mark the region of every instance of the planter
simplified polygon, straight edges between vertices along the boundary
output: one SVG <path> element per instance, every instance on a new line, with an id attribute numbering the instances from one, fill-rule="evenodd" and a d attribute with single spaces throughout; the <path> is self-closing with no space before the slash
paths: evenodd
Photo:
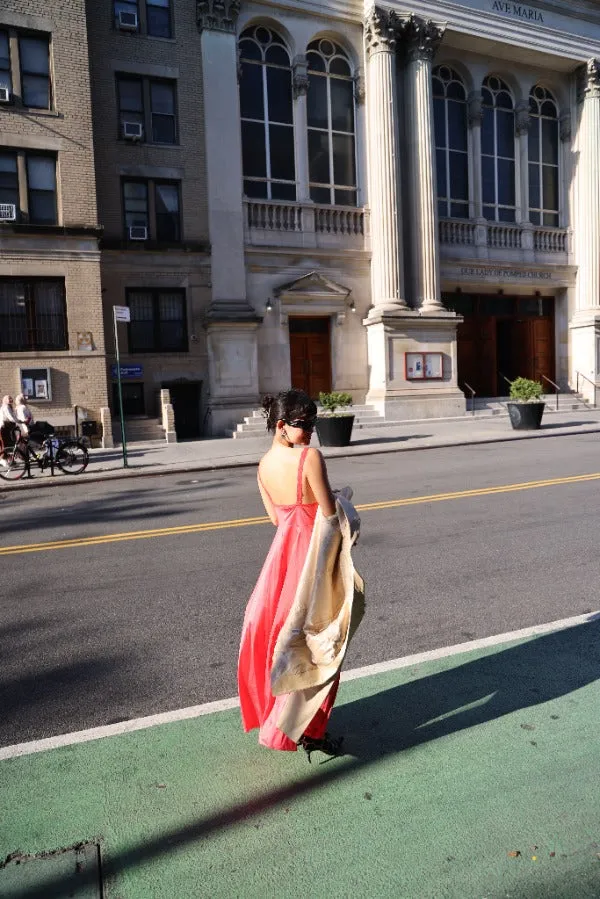
<path id="1" fill-rule="evenodd" d="M 513 429 L 522 430 L 540 429 L 545 403 L 543 402 L 521 403 L 513 402 L 508 402 L 507 406 L 510 419 Z"/>
<path id="2" fill-rule="evenodd" d="M 347 415 L 340 415 L 317 417 L 316 425 L 316 429 L 319 440 L 320 446 L 346 446 L 350 444 L 353 425 L 355 416 L 352 413 Z"/>

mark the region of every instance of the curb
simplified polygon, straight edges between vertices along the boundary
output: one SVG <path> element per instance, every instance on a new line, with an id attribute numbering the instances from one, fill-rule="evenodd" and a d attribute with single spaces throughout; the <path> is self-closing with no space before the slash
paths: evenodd
<path id="1" fill-rule="evenodd" d="M 132 478 L 153 477 L 209 471 L 227 470 L 241 468 L 254 468 L 258 463 L 257 458 L 250 461 L 204 462 L 192 463 L 177 467 L 177 462 L 173 465 L 164 464 L 149 470 L 142 467 L 134 469 L 99 472 L 81 476 L 64 476 L 57 480 L 48 478 L 37 482 L 24 481 L 0 485 L 0 495 L 17 490 L 32 490 L 80 484 L 87 484 L 106 481 L 128 480 Z M 405 446 L 399 445 L 376 448 L 366 448 L 354 452 L 324 453 L 326 460 L 398 453 L 423 451 L 459 447 L 509 443 L 526 440 L 532 440 L 600 433 L 600 425 L 584 430 L 578 429 L 566 430 L 559 433 L 528 433 L 520 435 L 492 437 L 475 440 L 442 441 L 424 446 Z"/>

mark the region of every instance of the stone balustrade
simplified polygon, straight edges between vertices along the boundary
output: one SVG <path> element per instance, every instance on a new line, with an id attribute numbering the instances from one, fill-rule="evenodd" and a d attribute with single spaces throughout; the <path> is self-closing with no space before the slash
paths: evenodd
<path id="1" fill-rule="evenodd" d="M 347 245 L 366 250 L 370 241 L 369 214 L 366 208 L 347 207 L 259 200 L 245 200 L 245 238 L 247 244 L 309 246 Z"/>
<path id="2" fill-rule="evenodd" d="M 475 222 L 471 220 L 449 219 L 441 219 L 439 223 L 439 238 L 441 246 L 470 247 L 481 246 L 492 249 L 514 251 L 526 250 L 533 239 L 533 252 L 544 254 L 553 254 L 565 258 L 570 254 L 570 235 L 568 229 L 562 228 L 540 227 L 529 224 L 486 222 Z"/>

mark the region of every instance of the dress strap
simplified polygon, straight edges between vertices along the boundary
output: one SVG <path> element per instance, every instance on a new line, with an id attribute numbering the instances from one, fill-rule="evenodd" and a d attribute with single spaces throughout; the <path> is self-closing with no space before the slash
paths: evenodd
<path id="1" fill-rule="evenodd" d="M 302 503 L 302 480 L 303 470 L 305 459 L 309 448 L 308 446 L 303 449 L 301 454 L 298 468 L 297 491 L 297 503 L 300 504 Z"/>

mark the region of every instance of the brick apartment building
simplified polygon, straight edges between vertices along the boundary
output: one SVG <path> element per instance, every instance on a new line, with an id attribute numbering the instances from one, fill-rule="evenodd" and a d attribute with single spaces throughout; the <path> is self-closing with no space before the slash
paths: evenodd
<path id="1" fill-rule="evenodd" d="M 105 346 L 101 299 L 99 233 L 96 200 L 85 7 L 84 0 L 4 0 L 0 6 L 0 394 L 28 392 L 36 417 L 62 424 L 73 421 L 73 407 L 77 405 L 92 419 L 98 420 L 108 404 Z"/>
<path id="2" fill-rule="evenodd" d="M 201 37 L 197 27 L 195 2 L 181 0 L 87 0 L 90 71 L 99 218 L 103 227 L 101 242 L 101 270 L 107 352 L 109 401 L 115 413 L 116 405 L 112 306 L 130 306 L 131 323 L 119 325 L 125 416 L 140 421 L 131 424 L 131 436 L 152 436 L 151 420 L 160 416 L 160 389 L 170 388 L 179 437 L 195 437 L 207 430 L 208 384 L 207 334 L 203 323 L 210 300 L 210 265 L 203 132 Z M 162 436 L 156 420 L 153 434 Z"/>

